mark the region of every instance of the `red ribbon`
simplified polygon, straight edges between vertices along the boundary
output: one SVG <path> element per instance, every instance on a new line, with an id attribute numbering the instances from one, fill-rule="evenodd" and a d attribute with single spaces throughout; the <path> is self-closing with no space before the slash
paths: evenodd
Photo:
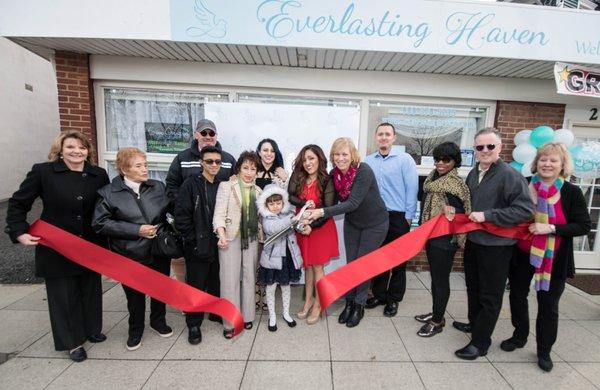
<path id="1" fill-rule="evenodd" d="M 42 220 L 38 220 L 30 226 L 29 235 L 41 237 L 40 243 L 58 252 L 75 263 L 99 273 L 185 312 L 206 312 L 218 315 L 225 319 L 234 325 L 234 335 L 239 334 L 243 328 L 243 318 L 239 310 L 228 300 L 216 297 L 201 291 L 189 285 L 171 278 L 130 259 L 89 242 Z"/>
<path id="2" fill-rule="evenodd" d="M 351 289 L 376 276 L 406 262 L 419 253 L 429 239 L 450 234 L 465 233 L 477 230 L 483 230 L 496 235 L 509 238 L 528 239 L 532 237 L 528 230 L 528 223 L 509 228 L 500 227 L 490 223 L 477 223 L 470 221 L 465 214 L 457 214 L 452 222 L 447 220 L 441 213 L 415 229 L 384 246 L 361 257 L 325 276 L 317 282 L 318 294 L 322 310 L 324 310 L 331 304 Z"/>

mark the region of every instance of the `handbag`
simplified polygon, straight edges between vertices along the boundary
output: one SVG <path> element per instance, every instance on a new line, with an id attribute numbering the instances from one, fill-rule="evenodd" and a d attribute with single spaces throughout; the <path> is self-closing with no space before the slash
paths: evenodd
<path id="1" fill-rule="evenodd" d="M 183 245 L 181 236 L 174 227 L 174 218 L 168 213 L 166 213 L 165 218 L 168 223 L 161 223 L 156 235 L 152 240 L 151 247 L 151 255 L 154 257 L 169 258 L 171 259 L 183 257 Z M 135 197 L 136 202 L 144 219 L 150 223 L 143 207 L 138 197 Z"/>

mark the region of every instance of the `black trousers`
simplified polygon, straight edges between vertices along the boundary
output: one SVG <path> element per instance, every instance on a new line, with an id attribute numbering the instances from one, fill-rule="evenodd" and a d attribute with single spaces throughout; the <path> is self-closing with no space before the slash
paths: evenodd
<path id="1" fill-rule="evenodd" d="M 122 285 L 127 299 L 127 306 L 129 313 L 129 337 L 141 337 L 144 331 L 145 317 L 145 305 L 146 295 L 125 285 Z M 151 297 L 150 310 L 150 324 L 155 327 L 165 325 L 166 304 Z M 148 267 L 165 275 L 169 276 L 170 272 L 170 259 L 156 258 Z"/>
<path id="2" fill-rule="evenodd" d="M 514 327 L 513 338 L 526 344 L 530 329 L 528 306 L 528 295 L 531 282 L 535 269 L 529 262 L 529 254 L 515 248 L 509 271 L 510 291 L 510 298 L 511 320 Z M 551 349 L 557 338 L 559 312 L 558 311 L 560 298 L 565 288 L 565 280 L 552 277 L 550 284 L 549 291 L 537 291 L 538 314 L 536 321 L 536 338 L 538 355 L 546 355 L 550 353 Z"/>
<path id="3" fill-rule="evenodd" d="M 374 296 L 380 300 L 388 302 L 398 302 L 402 301 L 406 290 L 406 262 L 390 270 L 378 275 L 372 280 L 372 291 Z M 406 220 L 404 212 L 389 211 L 389 225 L 386 237 L 382 245 L 385 245 L 410 231 L 410 226 Z"/>
<path id="4" fill-rule="evenodd" d="M 490 246 L 480 245 L 467 240 L 464 256 L 464 266 L 468 300 L 468 313 L 469 321 L 472 325 L 472 344 L 486 352 L 491 344 L 491 336 L 495 327 L 502 305 L 503 295 L 505 288 L 512 254 L 514 246 Z"/>
<path id="5" fill-rule="evenodd" d="M 220 294 L 219 263 L 218 257 L 216 256 L 210 261 L 188 261 L 186 258 L 186 280 L 187 284 L 219 298 Z M 189 328 L 199 326 L 202 324 L 204 317 L 204 312 L 196 312 L 194 313 L 186 313 L 186 324 Z"/>
<path id="6" fill-rule="evenodd" d="M 80 275 L 45 279 L 50 319 L 55 349 L 59 351 L 69 350 L 83 344 L 88 336 L 95 335 L 102 332 L 102 293 L 101 278 L 99 274 L 90 271 L 86 271 Z"/>
<path id="7" fill-rule="evenodd" d="M 452 249 L 431 245 L 429 240 L 426 245 L 426 253 L 430 269 L 431 281 L 431 289 L 433 305 L 432 304 L 433 322 L 439 323 L 443 320 L 450 295 L 450 286 L 449 279 L 452 268 L 454 257 L 457 249 Z"/>
<path id="8" fill-rule="evenodd" d="M 388 225 L 387 221 L 381 224 L 368 228 L 360 229 L 345 220 L 344 225 L 344 236 L 347 264 L 364 255 L 369 253 L 379 248 L 383 241 L 388 230 Z M 346 300 L 351 300 L 360 305 L 365 305 L 368 296 L 368 292 L 370 281 L 367 281 L 348 291 L 345 296 Z"/>

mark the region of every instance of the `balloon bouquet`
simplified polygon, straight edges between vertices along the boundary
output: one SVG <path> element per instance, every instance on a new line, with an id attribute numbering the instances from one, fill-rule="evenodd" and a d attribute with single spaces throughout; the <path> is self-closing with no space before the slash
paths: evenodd
<path id="1" fill-rule="evenodd" d="M 531 167 L 534 158 L 537 152 L 537 148 L 549 142 L 562 142 L 567 148 L 571 148 L 575 139 L 573 132 L 567 129 L 560 129 L 555 131 L 549 126 L 543 125 L 537 127 L 532 130 L 523 130 L 517 133 L 514 138 L 514 142 L 516 146 L 512 153 L 514 160 L 508 164 L 521 173 L 526 177 L 532 176 Z"/>

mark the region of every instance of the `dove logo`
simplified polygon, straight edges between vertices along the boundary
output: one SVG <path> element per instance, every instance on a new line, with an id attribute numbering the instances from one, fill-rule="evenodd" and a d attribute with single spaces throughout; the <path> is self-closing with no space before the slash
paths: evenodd
<path id="1" fill-rule="evenodd" d="M 186 34 L 191 37 L 198 38 L 202 37 L 219 38 L 225 37 L 227 33 L 227 22 L 223 19 L 219 19 L 213 12 L 208 9 L 202 0 L 195 0 L 194 10 L 195 16 L 199 23 L 199 25 L 190 27 L 186 29 Z"/>

